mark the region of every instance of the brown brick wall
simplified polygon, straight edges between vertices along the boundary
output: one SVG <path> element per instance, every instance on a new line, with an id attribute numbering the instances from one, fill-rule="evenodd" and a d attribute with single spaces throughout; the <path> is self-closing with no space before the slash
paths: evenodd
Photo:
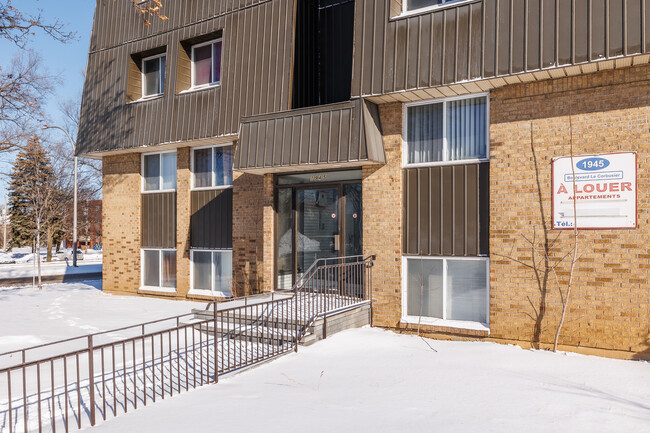
<path id="1" fill-rule="evenodd" d="M 191 148 L 181 148 L 177 150 L 177 213 L 176 217 L 177 227 L 177 236 L 176 240 L 177 256 L 177 296 L 182 298 L 186 296 L 191 288 L 190 273 L 190 228 L 191 206 L 191 168 L 190 164 L 191 152 Z"/>
<path id="2" fill-rule="evenodd" d="M 363 167 L 363 244 L 364 254 L 376 254 L 376 261 L 373 270 L 373 325 L 391 327 L 398 325 L 401 314 L 401 274 L 402 240 L 402 172 L 402 103 L 393 103 L 380 106 L 380 117 L 387 164 L 382 166 Z"/>
<path id="3" fill-rule="evenodd" d="M 107 157 L 103 158 L 103 205 L 102 212 L 104 241 L 103 246 L 103 290 L 110 293 L 127 294 L 136 294 L 140 285 L 141 201 L 140 153 Z"/>
<path id="4" fill-rule="evenodd" d="M 234 181 L 233 194 L 233 291 L 236 296 L 241 296 L 273 289 L 273 223 L 274 219 L 273 200 L 273 175 L 259 175 L 236 173 Z"/>
<path id="5" fill-rule="evenodd" d="M 547 344 L 551 342 L 558 322 L 561 302 L 554 275 L 543 259 L 544 244 L 550 244 L 550 263 L 560 263 L 557 267 L 560 285 L 566 287 L 570 259 L 560 260 L 570 251 L 573 232 L 551 230 L 551 158 L 570 154 L 570 137 L 573 136 L 574 154 L 631 151 L 638 151 L 638 208 L 639 228 L 635 230 L 580 230 L 579 248 L 581 256 L 575 274 L 570 305 L 560 343 L 568 346 L 627 351 L 639 357 L 650 357 L 650 255 L 646 252 L 650 233 L 648 207 L 650 192 L 648 185 L 650 156 L 650 68 L 646 66 L 503 88 L 493 91 L 491 97 L 490 199 L 491 203 L 491 338 Z M 533 260 L 540 262 L 537 273 L 529 266 Z M 535 240 L 534 250 L 524 237 Z"/>

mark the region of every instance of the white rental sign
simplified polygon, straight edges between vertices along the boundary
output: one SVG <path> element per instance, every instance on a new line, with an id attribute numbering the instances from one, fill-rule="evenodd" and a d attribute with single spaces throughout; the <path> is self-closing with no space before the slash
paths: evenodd
<path id="1" fill-rule="evenodd" d="M 557 229 L 566 229 L 573 228 L 575 220 L 579 229 L 628 229 L 637 227 L 637 160 L 635 152 L 573 156 L 574 167 L 572 171 L 571 157 L 561 157 L 554 159 L 552 164 L 553 200 L 553 226 Z M 574 172 L 575 178 L 576 216 L 574 220 Z"/>

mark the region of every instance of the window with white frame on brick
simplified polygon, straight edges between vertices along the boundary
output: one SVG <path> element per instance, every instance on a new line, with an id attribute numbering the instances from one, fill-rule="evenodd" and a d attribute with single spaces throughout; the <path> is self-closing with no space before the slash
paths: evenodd
<path id="1" fill-rule="evenodd" d="M 142 59 L 142 98 L 149 98 L 161 95 L 164 93 L 165 85 L 165 77 L 166 57 L 165 53 L 147 57 Z"/>
<path id="2" fill-rule="evenodd" d="M 192 152 L 192 185 L 193 189 L 210 188 L 231 188 L 233 184 L 233 154 L 232 145 L 223 145 L 195 148 Z"/>
<path id="3" fill-rule="evenodd" d="M 192 291 L 202 294 L 206 294 L 210 296 L 227 297 L 232 295 L 232 250 L 221 250 L 191 249 L 191 259 L 192 265 L 191 269 Z"/>
<path id="4" fill-rule="evenodd" d="M 489 324 L 489 261 L 487 257 L 403 257 L 403 285 L 402 320 L 406 322 L 442 325 L 440 326 L 486 328 Z"/>
<path id="5" fill-rule="evenodd" d="M 485 161 L 489 159 L 488 138 L 489 125 L 488 114 L 488 95 L 477 96 L 473 95 L 460 97 L 406 104 L 404 112 L 404 152 L 403 163 L 404 167 L 424 165 L 438 165 Z"/>
<path id="6" fill-rule="evenodd" d="M 143 154 L 142 159 L 142 189 L 143 193 L 152 192 L 176 191 L 176 181 L 177 155 L 176 151 L 167 151 L 165 152 L 159 152 Z"/>
<path id="7" fill-rule="evenodd" d="M 147 289 L 170 291 L 172 292 L 176 290 L 176 250 L 170 249 L 148 249 L 142 249 L 142 279 L 141 284 L 142 288 Z"/>

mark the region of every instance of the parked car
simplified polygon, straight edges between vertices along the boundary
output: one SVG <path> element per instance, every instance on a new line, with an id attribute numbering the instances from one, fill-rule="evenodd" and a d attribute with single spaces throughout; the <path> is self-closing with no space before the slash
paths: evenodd
<path id="1" fill-rule="evenodd" d="M 54 259 L 58 260 L 62 260 L 60 261 L 68 260 L 72 260 L 73 258 L 73 253 L 72 249 L 67 249 L 65 250 L 61 250 L 55 253 Z M 83 260 L 84 256 L 83 251 L 79 250 L 77 250 L 77 260 Z"/>

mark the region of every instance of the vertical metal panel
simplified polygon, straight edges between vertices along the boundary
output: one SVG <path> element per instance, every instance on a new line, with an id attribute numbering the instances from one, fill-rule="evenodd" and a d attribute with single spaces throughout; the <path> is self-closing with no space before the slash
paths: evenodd
<path id="1" fill-rule="evenodd" d="M 487 254 L 489 237 L 489 183 L 487 178 L 489 171 L 489 163 L 472 164 L 405 169 L 405 177 L 403 244 L 405 254 L 433 256 L 473 256 Z"/>
<path id="2" fill-rule="evenodd" d="M 204 190 L 191 192 L 190 244 L 192 248 L 227 249 L 232 248 L 232 210 L 233 190 L 230 188 L 221 190 Z"/>
<path id="3" fill-rule="evenodd" d="M 511 72 L 516 73 L 524 71 L 526 51 L 525 52 L 526 32 L 526 1 L 515 1 L 512 5 L 512 28 L 511 32 L 512 34 Z"/>
<path id="4" fill-rule="evenodd" d="M 483 70 L 485 76 L 492 76 L 496 75 L 497 68 L 496 64 L 497 42 L 497 23 L 498 19 L 497 6 L 497 0 L 485 0 L 483 8 L 484 8 L 484 15 L 483 19 L 484 23 L 484 39 L 481 44 L 484 48 L 484 65 Z"/>
<path id="5" fill-rule="evenodd" d="M 574 0 L 565 0 L 558 3 L 559 7 L 557 19 L 558 25 L 558 40 L 556 41 L 557 47 L 557 65 L 567 65 L 572 63 L 573 35 L 574 28 L 572 12 Z"/>
<path id="6" fill-rule="evenodd" d="M 608 52 L 609 57 L 621 56 L 624 52 L 623 40 L 624 36 L 624 20 L 623 8 L 624 0 L 609 0 L 608 19 L 609 24 L 608 29 L 608 39 L 609 43 Z"/>
<path id="7" fill-rule="evenodd" d="M 497 34 L 497 71 L 499 75 L 505 75 L 510 73 L 511 49 L 511 37 L 512 33 L 511 18 L 511 0 L 499 0 L 497 12 L 498 13 Z"/>
<path id="8" fill-rule="evenodd" d="M 458 13 L 456 37 L 456 70 L 455 81 L 463 81 L 468 79 L 469 73 L 468 69 L 469 65 L 469 38 L 471 37 L 470 30 L 470 5 L 466 5 L 458 9 Z"/>
<path id="9" fill-rule="evenodd" d="M 591 0 L 590 21 L 591 26 L 590 31 L 591 52 L 590 53 L 591 59 L 598 59 L 603 58 L 607 55 L 606 48 L 607 35 L 606 6 L 607 0 Z"/>
<path id="10" fill-rule="evenodd" d="M 540 30 L 541 16 L 541 8 L 540 10 L 541 0 L 527 0 L 526 21 L 526 46 L 524 47 L 526 59 L 526 70 L 534 70 L 540 68 L 540 40 L 541 34 Z"/>
<path id="11" fill-rule="evenodd" d="M 141 223 L 142 241 L 142 248 L 176 248 L 176 192 L 164 192 L 162 193 L 149 193 L 141 195 L 142 213 Z"/>

